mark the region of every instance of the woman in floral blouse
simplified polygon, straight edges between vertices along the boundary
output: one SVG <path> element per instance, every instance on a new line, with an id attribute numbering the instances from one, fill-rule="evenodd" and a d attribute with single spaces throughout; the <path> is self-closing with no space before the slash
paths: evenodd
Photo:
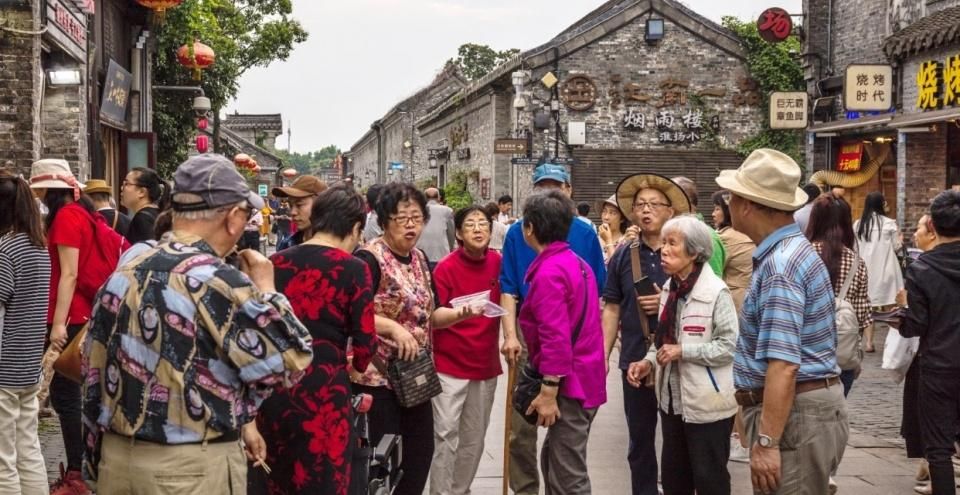
<path id="1" fill-rule="evenodd" d="M 319 194 L 312 207 L 311 226 L 313 237 L 302 244 L 273 255 L 277 288 L 287 296 L 297 316 L 309 330 L 313 338 L 313 361 L 302 380 L 292 388 L 278 391 L 263 403 L 257 422 L 268 448 L 267 462 L 273 469 L 266 486 L 272 494 L 307 493 L 347 495 L 355 439 L 351 431 L 352 418 L 347 352 L 348 338 L 352 346 L 352 365 L 358 370 L 365 370 L 379 342 L 374 329 L 373 298 L 370 273 L 366 264 L 350 254 L 359 243 L 366 218 L 363 198 L 347 186 L 335 186 Z"/>
<path id="2" fill-rule="evenodd" d="M 411 184 L 392 183 L 383 189 L 374 208 L 383 234 L 366 245 L 357 255 L 369 264 L 374 289 L 374 306 L 376 329 L 383 341 L 378 353 L 384 364 L 393 358 L 413 360 L 421 348 L 431 348 L 431 333 L 433 329 L 445 328 L 475 315 L 468 305 L 457 311 L 451 308 L 436 308 L 436 292 L 424 253 L 415 247 L 429 216 L 425 195 Z M 428 478 L 434 447 L 433 411 L 430 400 L 415 407 L 401 407 L 383 374 L 371 363 L 364 373 L 351 374 L 354 392 L 371 394 L 374 399 L 368 418 L 371 445 L 376 445 L 384 434 L 399 434 L 402 439 L 402 469 L 404 473 L 394 495 L 422 495 Z"/>

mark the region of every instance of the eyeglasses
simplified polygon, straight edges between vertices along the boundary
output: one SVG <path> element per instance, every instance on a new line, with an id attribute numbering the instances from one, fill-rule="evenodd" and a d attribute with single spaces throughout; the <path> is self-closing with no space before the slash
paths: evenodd
<path id="1" fill-rule="evenodd" d="M 142 187 L 146 187 L 136 182 L 131 182 L 124 180 L 122 183 L 122 188 L 129 186 Z"/>
<path id="2" fill-rule="evenodd" d="M 653 211 L 657 211 L 665 207 L 670 207 L 671 205 L 667 203 L 639 201 L 638 201 L 633 203 L 633 210 L 641 211 L 647 207 L 648 207 Z"/>
<path id="3" fill-rule="evenodd" d="M 486 230 L 490 228 L 490 223 L 485 221 L 480 222 L 469 222 L 462 224 L 463 229 L 468 230 Z"/>
<path id="4" fill-rule="evenodd" d="M 421 225 L 424 221 L 424 217 L 421 215 L 407 216 L 394 216 L 389 219 L 393 221 L 400 225 L 406 225 L 411 222 L 415 225 Z"/>

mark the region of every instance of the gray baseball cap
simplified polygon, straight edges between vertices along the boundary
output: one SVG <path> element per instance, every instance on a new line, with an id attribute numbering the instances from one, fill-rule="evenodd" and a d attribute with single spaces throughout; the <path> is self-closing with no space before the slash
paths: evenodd
<path id="1" fill-rule="evenodd" d="M 251 190 L 243 176 L 237 171 L 233 162 L 222 155 L 208 153 L 191 157 L 178 167 L 174 175 L 172 206 L 175 211 L 195 211 L 212 209 L 245 201 L 256 211 L 264 207 L 264 200 Z"/>

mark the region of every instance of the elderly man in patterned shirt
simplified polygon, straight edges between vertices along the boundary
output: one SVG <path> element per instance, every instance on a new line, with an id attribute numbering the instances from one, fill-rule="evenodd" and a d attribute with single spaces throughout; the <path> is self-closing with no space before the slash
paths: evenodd
<path id="1" fill-rule="evenodd" d="M 745 234 L 758 245 L 753 256 L 754 268 L 749 291 L 743 305 L 734 368 L 735 395 L 743 410 L 743 417 L 751 447 L 751 476 L 754 490 L 761 493 L 822 495 L 829 493 L 829 475 L 840 463 L 849 433 L 845 404 L 836 355 L 837 343 L 833 287 L 826 266 L 794 222 L 792 213 L 805 204 L 808 195 L 798 187 L 801 169 L 789 156 L 774 150 L 760 149 L 753 152 L 737 170 L 723 171 L 715 182 L 732 193 L 729 208 L 734 228 Z"/>
<path id="2" fill-rule="evenodd" d="M 309 333 L 294 315 L 288 300 L 275 290 L 272 264 L 258 252 L 247 250 L 239 252 L 240 270 L 222 261 L 237 243 L 251 214 L 263 208 L 263 201 L 250 190 L 229 159 L 219 155 L 205 154 L 188 159 L 175 173 L 172 237 L 157 246 L 143 245 L 126 253 L 98 295 L 84 352 L 83 415 L 85 446 L 84 467 L 86 478 L 97 483 L 98 493 L 246 493 L 247 465 L 244 456 L 255 462 L 265 458 L 265 445 L 253 421 L 258 407 L 276 385 L 296 383 L 312 359 Z"/>

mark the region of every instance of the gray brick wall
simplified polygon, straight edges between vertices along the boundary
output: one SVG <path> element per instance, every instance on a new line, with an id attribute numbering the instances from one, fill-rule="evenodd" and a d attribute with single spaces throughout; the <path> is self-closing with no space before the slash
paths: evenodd
<path id="1" fill-rule="evenodd" d="M 40 103 L 40 85 L 42 81 L 38 66 L 40 58 L 40 46 L 39 37 L 4 33 L 0 42 L 0 151 L 0 163 L 12 160 L 20 173 L 29 174 L 31 163 L 37 159 L 40 152 L 39 123 L 35 116 Z M 20 9 L 10 8 L 0 10 L 0 18 L 6 26 L 23 30 L 34 30 L 38 24 L 39 4 L 31 8 Z"/>

